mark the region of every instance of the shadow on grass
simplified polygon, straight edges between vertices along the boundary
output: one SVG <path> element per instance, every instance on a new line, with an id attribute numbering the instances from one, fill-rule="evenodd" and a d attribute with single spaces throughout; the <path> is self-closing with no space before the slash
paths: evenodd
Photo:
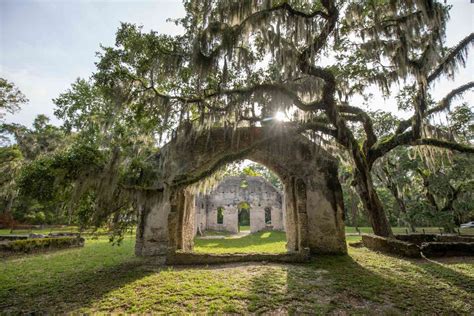
<path id="1" fill-rule="evenodd" d="M 128 253 L 128 249 L 114 252 L 111 245 L 105 244 L 100 246 L 107 245 L 111 249 L 98 248 L 58 250 L 53 253 L 47 253 L 39 255 L 33 255 L 3 260 L 0 267 L 3 275 L 0 275 L 0 314 L 6 313 L 69 312 L 88 305 L 114 289 L 119 288 L 132 281 L 142 278 L 151 273 L 144 268 L 145 260 L 137 258 Z M 117 259 L 111 261 L 115 255 Z"/>
<path id="2" fill-rule="evenodd" d="M 455 270 L 450 267 L 450 264 L 459 263 L 465 263 L 468 259 L 461 257 L 452 258 L 430 259 L 427 258 L 425 262 L 417 262 L 416 265 L 434 277 L 457 287 L 465 290 L 471 293 L 474 293 L 474 278 L 470 276 Z M 472 265 L 474 262 L 474 260 L 470 260 Z"/>
<path id="3" fill-rule="evenodd" d="M 397 259 L 358 249 L 350 256 L 321 256 L 306 264 L 239 264 L 220 266 L 201 266 L 168 268 L 174 273 L 164 273 L 162 268 L 149 266 L 150 262 L 134 257 L 127 251 L 123 258 L 103 268 L 74 269 L 69 266 L 58 272 L 60 277 L 49 278 L 45 275 L 28 284 L 15 284 L 0 293 L 0 313 L 69 312 L 84 308 L 91 308 L 107 297 L 106 311 L 130 311 L 127 301 L 142 307 L 144 312 L 156 304 L 166 306 L 168 311 L 181 312 L 185 307 L 191 312 L 195 310 L 204 311 L 208 302 L 216 300 L 216 311 L 222 311 L 226 299 L 238 307 L 228 310 L 241 313 L 240 305 L 253 313 L 271 312 L 277 314 L 288 312 L 292 314 L 308 313 L 317 314 L 353 312 L 363 314 L 468 314 L 473 311 L 469 304 L 469 288 L 465 286 L 468 276 L 458 272 L 453 273 L 439 270 L 424 263 Z M 112 292 L 151 274 L 156 276 L 132 286 L 120 295 L 107 296 Z M 92 249 L 72 261 L 72 265 L 83 265 L 98 250 Z M 452 284 L 454 288 L 439 290 L 437 279 Z M 164 289 L 159 301 L 154 295 L 160 289 Z M 70 251 L 60 257 L 73 256 L 76 252 Z M 127 295 L 138 290 L 137 299 Z M 189 301 L 197 306 L 182 305 Z M 149 306 L 141 305 L 148 300 Z M 113 257 L 115 253 L 109 253 L 108 257 Z M 256 269 L 246 269 L 249 265 Z M 41 262 L 48 263 L 44 257 Z M 237 269 L 226 270 L 232 267 Z"/>
<path id="4" fill-rule="evenodd" d="M 447 283 L 469 292 L 474 293 L 474 278 L 468 275 L 448 267 L 453 264 L 465 263 L 474 265 L 474 257 L 451 257 L 429 258 L 424 257 L 421 259 L 406 258 L 390 254 L 384 254 L 384 256 L 397 260 L 403 260 L 411 263 L 431 276 L 439 280 Z"/>
<path id="5" fill-rule="evenodd" d="M 40 284 L 35 288 L 30 288 L 28 292 L 18 292 L 13 289 L 0 295 L 0 311 L 5 312 L 13 311 L 23 313 L 48 312 L 69 312 L 87 305 L 100 298 L 109 292 L 135 280 L 145 277 L 151 273 L 146 271 L 137 269 L 141 264 L 137 262 L 128 262 L 89 273 L 78 274 L 74 273 L 65 273 L 61 281 L 53 283 L 47 282 Z"/>
<path id="6" fill-rule="evenodd" d="M 398 279 L 382 274 L 383 269 L 376 272 L 361 265 L 349 256 L 324 256 L 316 258 L 311 264 L 297 265 L 284 265 L 284 279 L 282 279 L 282 273 L 270 267 L 266 272 L 256 276 L 251 281 L 251 301 L 249 305 L 249 311 L 259 313 L 298 313 L 325 314 L 329 313 L 340 314 L 352 313 L 373 314 L 403 314 L 407 313 L 424 314 L 447 314 L 466 313 L 472 311 L 468 298 L 464 297 L 461 304 L 453 301 L 453 297 L 433 287 L 433 283 L 425 282 L 412 283 L 410 279 L 405 277 Z M 468 288 L 463 287 L 467 292 Z"/>

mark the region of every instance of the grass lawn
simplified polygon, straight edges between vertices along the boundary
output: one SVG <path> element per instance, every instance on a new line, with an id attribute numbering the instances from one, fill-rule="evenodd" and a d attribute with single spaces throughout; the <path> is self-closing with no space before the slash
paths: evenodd
<path id="1" fill-rule="evenodd" d="M 203 236 L 228 236 L 232 235 L 232 233 L 225 231 L 206 230 L 205 230 L 203 233 Z"/>
<path id="2" fill-rule="evenodd" d="M 474 314 L 474 259 L 452 259 L 435 262 L 424 260 L 407 260 L 378 254 L 363 248 L 349 248 L 349 256 L 321 256 L 306 264 L 250 264 L 186 267 L 160 267 L 149 261 L 133 256 L 134 239 L 128 236 L 120 247 L 110 245 L 104 236 L 96 240 L 87 240 L 84 248 L 59 251 L 47 254 L 38 254 L 0 260 L 0 313 L 63 312 L 140 312 L 183 313 L 223 312 L 236 313 L 291 313 L 332 314 L 351 313 L 376 315 L 381 314 Z M 220 252 L 218 246 L 200 245 L 200 240 L 196 246 L 198 251 L 208 247 Z M 272 243 L 277 243 L 278 234 L 259 239 L 263 241 L 275 239 Z M 350 236 L 348 241 L 356 241 L 360 237 Z M 232 243 L 232 238 L 224 241 Z"/>
<path id="3" fill-rule="evenodd" d="M 194 251 L 200 253 L 281 253 L 286 252 L 286 236 L 285 232 L 275 231 L 269 231 L 267 232 L 260 232 L 252 234 L 239 238 L 232 238 L 232 236 L 222 239 L 202 239 L 196 238 L 194 242 Z"/>

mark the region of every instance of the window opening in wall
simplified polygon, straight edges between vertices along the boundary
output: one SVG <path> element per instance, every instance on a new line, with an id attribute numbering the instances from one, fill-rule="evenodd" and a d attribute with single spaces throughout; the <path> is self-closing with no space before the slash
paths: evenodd
<path id="1" fill-rule="evenodd" d="M 222 207 L 218 207 L 217 210 L 217 224 L 223 224 L 224 218 L 224 208 Z"/>
<path id="2" fill-rule="evenodd" d="M 270 225 L 272 224 L 271 213 L 271 209 L 270 207 L 266 207 L 265 210 L 265 223 L 266 225 Z"/>

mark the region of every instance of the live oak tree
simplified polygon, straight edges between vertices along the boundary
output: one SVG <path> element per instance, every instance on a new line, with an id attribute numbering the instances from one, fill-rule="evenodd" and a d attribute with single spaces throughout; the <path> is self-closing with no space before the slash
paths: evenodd
<path id="1" fill-rule="evenodd" d="M 179 64 L 174 70 L 186 75 L 157 83 L 156 76 L 163 72 L 164 67 L 153 67 L 133 79 L 147 91 L 153 92 L 159 108 L 178 110 L 180 120 L 196 118 L 200 126 L 257 124 L 278 111 L 285 110 L 293 119 L 286 125 L 314 137 L 315 133 L 332 137 L 349 152 L 354 166 L 354 185 L 366 209 L 375 233 L 384 237 L 392 234 L 381 202 L 374 187 L 371 170 L 376 161 L 398 146 L 434 146 L 472 153 L 474 148 L 441 138 L 429 132 L 429 119 L 434 114 L 448 109 L 452 100 L 473 87 L 473 82 L 464 84 L 433 105 L 429 96 L 430 88 L 434 82 L 445 75 L 452 76 L 457 67 L 464 64 L 468 47 L 474 42 L 474 35 L 470 34 L 455 47 L 447 49 L 444 44 L 448 7 L 436 1 L 256 1 L 208 1 L 185 1 L 186 17 L 179 21 L 187 31 L 180 41 L 179 52 L 170 49 L 167 56 L 181 56 Z M 373 120 L 367 112 L 354 105 L 354 95 L 364 95 L 368 87 L 375 85 L 388 95 L 393 84 L 405 79 L 412 96 L 409 106 L 414 113 L 410 119 L 402 120 L 392 133 L 379 138 L 374 131 Z M 355 122 L 363 126 L 364 140 L 356 137 L 353 127 Z"/>
<path id="2" fill-rule="evenodd" d="M 68 92 L 57 98 L 58 116 L 65 121 L 67 127 L 82 133 L 85 139 L 98 143 L 100 148 L 108 152 L 109 162 L 99 183 L 94 185 L 97 192 L 105 193 L 103 208 L 116 209 L 105 204 L 114 202 L 119 190 L 133 191 L 133 186 L 143 185 L 143 170 L 154 143 L 161 144 L 172 136 L 180 126 L 192 124 L 197 134 L 217 126 L 253 126 L 271 124 L 271 118 L 279 111 L 287 112 L 288 120 L 280 125 L 303 134 L 322 146 L 334 141 L 346 151 L 353 175 L 353 184 L 363 204 L 375 233 L 384 236 L 393 235 L 383 207 L 374 185 L 372 170 L 376 162 L 399 146 L 422 146 L 421 152 L 429 152 L 431 147 L 470 153 L 474 152 L 471 142 L 462 144 L 432 125 L 431 116 L 448 110 L 452 102 L 474 86 L 473 82 L 465 83 L 435 103 L 429 95 L 435 81 L 452 77 L 458 67 L 464 65 L 468 49 L 474 43 L 474 35 L 470 34 L 453 48 L 445 47 L 445 29 L 449 8 L 442 3 L 430 0 L 353 0 L 349 1 L 255 0 L 185 0 L 186 17 L 175 21 L 184 28 L 184 34 L 176 37 L 161 35 L 155 32 L 145 33 L 137 26 L 124 23 L 118 30 L 114 47 L 104 47 L 99 55 L 97 70 L 88 81 L 77 81 Z M 358 99 L 363 98 L 370 103 L 369 92 L 375 87 L 387 96 L 394 97 L 392 90 L 395 84 L 401 84 L 406 109 L 412 111 L 412 117 L 398 122 L 397 126 L 387 129 L 376 126 L 383 119 L 363 109 Z M 133 160 L 139 164 L 131 185 L 123 182 L 123 170 L 134 169 Z"/>

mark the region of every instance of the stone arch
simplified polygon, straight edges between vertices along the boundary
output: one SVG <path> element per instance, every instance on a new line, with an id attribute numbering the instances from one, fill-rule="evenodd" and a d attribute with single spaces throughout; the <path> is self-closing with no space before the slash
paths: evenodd
<path id="1" fill-rule="evenodd" d="M 190 128 L 181 130 L 161 151 L 156 160 L 157 182 L 147 190 L 153 196 L 154 203 L 141 203 L 139 210 L 139 223 L 137 231 L 136 255 L 164 255 L 178 250 L 191 251 L 193 246 L 194 196 L 191 186 L 214 172 L 219 168 L 229 162 L 246 158 L 261 164 L 275 172 L 283 182 L 284 190 L 285 215 L 288 251 L 302 251 L 306 249 L 315 254 L 324 253 L 346 253 L 346 249 L 343 218 L 343 206 L 342 191 L 337 176 L 337 160 L 319 146 L 282 124 L 277 124 L 261 127 L 233 128 L 215 128 L 199 133 Z"/>

